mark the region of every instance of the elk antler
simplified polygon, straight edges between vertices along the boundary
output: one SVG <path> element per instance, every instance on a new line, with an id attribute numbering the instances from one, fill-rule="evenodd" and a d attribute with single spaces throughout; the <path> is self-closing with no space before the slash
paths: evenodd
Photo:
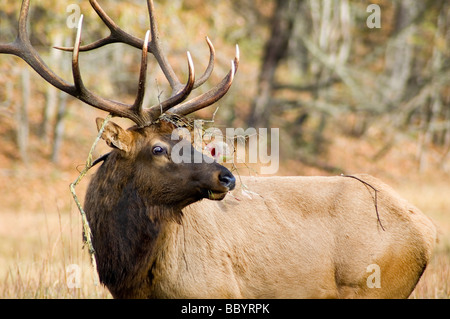
<path id="1" fill-rule="evenodd" d="M 193 99 L 182 103 L 192 91 L 204 83 L 211 75 L 214 65 L 215 52 L 212 44 L 208 38 L 205 38 L 210 50 L 210 57 L 208 65 L 203 75 L 196 81 L 194 77 L 194 66 L 189 52 L 187 52 L 188 67 L 189 73 L 187 82 L 184 86 L 177 77 L 162 51 L 159 39 L 153 2 L 152 0 L 147 0 L 150 22 L 150 29 L 146 34 L 144 41 L 122 30 L 105 12 L 99 5 L 96 0 L 90 0 L 91 5 L 110 31 L 110 35 L 88 45 L 81 46 L 81 33 L 83 16 L 80 17 L 74 48 L 55 48 L 67 51 L 72 51 L 72 65 L 74 84 L 68 83 L 53 72 L 43 61 L 36 50 L 32 46 L 28 35 L 27 24 L 30 0 L 23 0 L 19 18 L 18 34 L 14 42 L 0 45 L 0 53 L 16 55 L 27 63 L 50 84 L 63 91 L 92 106 L 111 113 L 116 116 L 128 118 L 135 122 L 138 126 L 145 126 L 151 124 L 165 111 L 180 115 L 186 115 L 212 104 L 221 98 L 228 90 L 231 85 L 239 63 L 239 51 L 236 45 L 236 56 L 232 63 L 231 71 L 227 75 L 220 83 L 209 91 Z M 90 51 L 105 45 L 118 42 L 124 43 L 142 50 L 142 56 L 137 95 L 134 103 L 132 105 L 100 97 L 85 87 L 83 83 L 79 67 L 79 51 Z M 143 108 L 147 68 L 147 56 L 148 52 L 153 54 L 172 88 L 172 94 L 167 100 L 148 108 Z"/>

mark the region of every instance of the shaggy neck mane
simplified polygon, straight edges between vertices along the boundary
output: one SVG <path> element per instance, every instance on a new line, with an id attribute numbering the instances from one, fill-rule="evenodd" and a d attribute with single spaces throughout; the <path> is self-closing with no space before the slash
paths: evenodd
<path id="1" fill-rule="evenodd" d="M 143 193 L 139 193 L 135 184 L 135 177 L 132 169 L 119 163 L 122 159 L 114 150 L 107 158 L 99 169 L 90 184 L 86 194 L 85 209 L 92 233 L 94 248 L 96 252 L 97 266 L 101 282 L 110 287 L 117 287 L 117 293 L 123 295 L 139 282 L 144 286 L 150 286 L 151 278 L 151 272 L 148 268 L 151 263 L 156 240 L 164 224 L 171 221 L 181 223 L 182 214 L 181 210 L 170 207 L 152 205 L 149 194 L 151 190 Z M 145 292 L 145 288 L 140 291 Z"/>

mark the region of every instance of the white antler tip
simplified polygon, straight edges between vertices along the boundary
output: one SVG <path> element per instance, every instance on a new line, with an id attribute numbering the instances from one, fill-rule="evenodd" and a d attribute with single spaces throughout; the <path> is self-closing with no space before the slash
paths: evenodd
<path id="1" fill-rule="evenodd" d="M 193 63 L 192 57 L 189 51 L 187 51 L 187 57 L 190 64 L 194 64 Z"/>
<path id="2" fill-rule="evenodd" d="M 81 15 L 79 19 L 78 24 L 76 36 L 74 45 L 73 56 L 73 60 L 77 59 L 77 56 L 79 52 L 79 48 L 81 43 L 81 37 L 83 18 L 85 16 Z"/>
<path id="3" fill-rule="evenodd" d="M 150 32 L 152 31 L 148 30 L 147 31 L 145 36 L 144 45 L 146 45 L 147 47 L 149 39 L 150 35 Z"/>
<path id="4" fill-rule="evenodd" d="M 235 61 L 233 60 L 231 60 L 231 81 L 232 81 L 236 72 Z"/>
<path id="5" fill-rule="evenodd" d="M 193 74 L 194 70 L 194 64 L 192 58 L 192 57 L 189 51 L 187 51 L 187 55 L 188 63 L 190 70 L 193 70 L 191 71 Z"/>
<path id="6" fill-rule="evenodd" d="M 84 16 L 82 13 L 79 18 L 77 29 L 80 30 L 82 27 L 83 20 Z"/>

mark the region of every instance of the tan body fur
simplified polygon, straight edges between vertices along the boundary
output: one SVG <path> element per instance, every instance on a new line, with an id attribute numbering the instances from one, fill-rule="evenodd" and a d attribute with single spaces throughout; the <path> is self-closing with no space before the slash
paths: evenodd
<path id="1" fill-rule="evenodd" d="M 250 193 L 251 199 L 244 195 L 240 185 L 222 201 L 203 200 L 184 208 L 182 222 L 168 222 L 164 225 L 156 243 L 153 272 L 152 297 L 201 298 L 407 298 L 413 290 L 430 258 L 435 241 L 436 231 L 431 221 L 416 208 L 401 198 L 388 186 L 368 175 L 361 175 L 360 178 L 378 190 L 377 203 L 383 231 L 377 218 L 374 199 L 374 190 L 357 180 L 347 177 L 290 177 L 244 178 L 243 182 L 254 194 Z M 372 264 L 377 264 L 380 268 L 381 288 L 368 288 L 367 277 L 373 273 L 366 268 Z"/>

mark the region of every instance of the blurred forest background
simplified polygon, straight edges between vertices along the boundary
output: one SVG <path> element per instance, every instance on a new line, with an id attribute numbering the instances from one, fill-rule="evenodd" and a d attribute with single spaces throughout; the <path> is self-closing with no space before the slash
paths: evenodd
<path id="1" fill-rule="evenodd" d="M 393 148 L 406 142 L 416 143 L 415 170 L 425 170 L 430 165 L 448 172 L 450 168 L 450 113 L 449 66 L 450 14 L 448 1 L 354 1 L 346 0 L 302 1 L 298 0 L 204 1 L 175 1 L 156 1 L 160 31 L 165 51 L 179 76 L 186 78 L 185 50 L 193 54 L 198 75 L 206 65 L 209 53 L 203 38 L 208 35 L 215 45 L 218 56 L 214 76 L 200 91 L 210 88 L 224 75 L 234 54 L 234 44 L 240 44 L 242 58 L 236 81 L 226 99 L 219 102 L 218 123 L 228 127 L 280 127 L 283 141 L 282 158 L 290 158 L 333 171 L 346 169 L 325 164 L 321 159 L 329 150 L 328 146 L 336 134 L 366 139 L 377 130 L 378 148 L 371 158 L 377 162 Z M 9 129 L 6 133 L 17 148 L 11 155 L 24 162 L 43 155 L 55 163 L 60 161 L 61 146 L 65 141 L 65 119 L 80 116 L 80 109 L 88 107 L 58 92 L 41 80 L 23 63 L 11 57 L 0 56 L 0 119 Z M 99 39 L 109 32 L 86 1 L 47 1 L 32 2 L 30 25 L 32 42 L 50 66 L 65 78 L 71 80 L 70 55 L 51 48 L 55 45 L 72 46 L 75 30 L 68 27 L 73 15 L 69 6 L 76 3 L 86 17 L 83 29 L 83 42 L 87 43 Z M 82 56 L 82 71 L 87 85 L 103 96 L 121 100 L 131 99 L 135 94 L 139 61 L 139 51 L 122 45 L 111 45 Z M 130 33 L 143 37 L 149 25 L 145 1 L 108 1 L 102 4 L 111 17 Z M 0 0 L 0 41 L 6 42 L 14 40 L 20 1 Z M 147 104 L 156 103 L 168 86 L 154 60 L 149 70 Z M 378 3 L 380 10 L 381 28 L 369 28 L 367 22 L 373 12 L 366 10 L 371 3 Z M 208 118 L 215 109 L 211 107 L 198 116 Z M 43 144 L 33 145 L 31 135 L 36 135 Z"/>
<path id="2" fill-rule="evenodd" d="M 237 1 L 163 0 L 155 2 L 160 36 L 166 55 L 180 79 L 187 79 L 186 51 L 190 50 L 199 77 L 208 63 L 209 51 L 204 39 L 208 35 L 216 49 L 215 69 L 210 80 L 191 95 L 200 94 L 218 83 L 227 72 L 237 43 L 240 48 L 241 60 L 235 80 L 229 93 L 216 104 L 219 108 L 214 119 L 214 127 L 280 127 L 280 174 L 330 174 L 367 172 L 386 179 L 400 189 L 400 193 L 438 220 L 445 236 L 443 251 L 443 267 L 433 280 L 450 283 L 450 237 L 450 224 L 448 195 L 450 188 L 450 2 L 445 0 L 243 0 Z M 15 224 L 18 212 L 44 212 L 45 218 L 36 222 L 47 229 L 40 241 L 43 246 L 65 237 L 49 230 L 49 216 L 58 211 L 60 231 L 65 212 L 70 212 L 70 229 L 80 227 L 73 221 L 78 218 L 67 185 L 75 179 L 96 135 L 94 118 L 105 114 L 51 87 L 20 59 L 0 54 L 0 214 L 0 239 L 9 239 L 9 244 L 0 245 L 0 261 L 16 265 L 20 259 L 13 251 L 20 250 L 21 244 L 11 241 L 19 235 L 11 233 L 9 222 Z M 72 46 L 77 30 L 69 27 L 73 14 L 71 5 L 78 5 L 84 17 L 82 43 L 90 43 L 108 34 L 108 30 L 97 16 L 87 0 L 31 0 L 29 27 L 32 42 L 48 65 L 67 81 L 72 82 L 71 54 L 52 49 L 55 45 Z M 120 44 L 112 44 L 80 56 L 83 79 L 87 87 L 104 97 L 126 102 L 132 102 L 136 93 L 140 56 L 139 50 Z M 108 14 L 126 31 L 142 38 L 149 26 L 146 1 L 98 1 Z M 21 0 L 0 0 L 0 43 L 11 42 L 15 39 Z M 153 105 L 168 94 L 169 86 L 154 59 L 150 56 L 146 104 Z M 4 296 L 27 296 L 25 284 L 18 285 L 17 267 L 6 269 Z M 450 297 L 449 285 L 436 287 L 427 285 L 418 297 Z M 380 28 L 369 28 L 374 12 L 367 9 L 372 3 L 380 7 Z M 195 114 L 196 118 L 211 119 L 216 107 L 212 106 Z M 47 296 L 45 292 L 35 290 L 34 296 Z M 48 262 L 55 256 L 53 246 Z M 65 255 L 64 264 L 71 258 Z"/>

